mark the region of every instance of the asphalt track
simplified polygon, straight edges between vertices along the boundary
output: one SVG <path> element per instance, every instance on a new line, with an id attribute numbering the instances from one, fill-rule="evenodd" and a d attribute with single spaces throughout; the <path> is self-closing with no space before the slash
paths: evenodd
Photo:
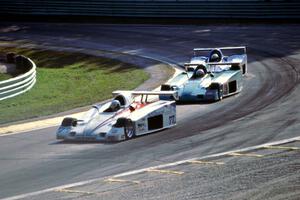
<path id="1" fill-rule="evenodd" d="M 124 25 L 78 24 L 17 24 L 25 28 L 16 32 L 0 33 L 0 40 L 22 40 L 47 46 L 67 46 L 88 49 L 94 49 L 115 51 L 156 58 L 167 62 L 183 64 L 191 57 L 193 47 L 205 47 L 247 45 L 248 49 L 249 72 L 245 80 L 244 88 L 241 93 L 213 104 L 178 105 L 178 125 L 174 128 L 132 140 L 114 144 L 92 143 L 60 143 L 55 140 L 56 127 L 3 137 L 0 138 L 0 198 L 41 190 L 47 188 L 89 179 L 107 176 L 127 171 L 192 157 L 197 157 L 260 144 L 272 141 L 299 136 L 300 120 L 299 108 L 300 42 L 300 25 L 214 25 L 192 26 L 182 25 L 175 26 L 159 25 Z M 230 196 L 238 198 L 239 194 L 233 192 Z M 292 158 L 300 159 L 297 155 Z"/>

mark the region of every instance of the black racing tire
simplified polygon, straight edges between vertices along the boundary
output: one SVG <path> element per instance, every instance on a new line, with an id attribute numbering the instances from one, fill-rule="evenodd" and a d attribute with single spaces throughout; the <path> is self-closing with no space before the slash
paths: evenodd
<path id="1" fill-rule="evenodd" d="M 128 120 L 127 118 L 126 123 L 124 127 L 124 131 L 126 140 L 131 139 L 135 137 L 135 131 L 134 124 L 129 118 Z"/>
<path id="2" fill-rule="evenodd" d="M 209 87 L 209 89 L 213 90 L 217 90 L 218 94 L 218 99 L 215 101 L 219 101 L 223 99 L 223 94 L 222 85 L 218 83 L 212 83 Z"/>
<path id="3" fill-rule="evenodd" d="M 218 91 L 218 101 L 221 101 L 223 98 L 223 93 L 221 88 L 219 88 Z"/>
<path id="4" fill-rule="evenodd" d="M 242 67 L 242 74 L 245 75 L 247 71 L 247 67 L 245 63 Z"/>
<path id="5" fill-rule="evenodd" d="M 67 118 L 64 118 L 61 124 L 61 126 L 67 127 L 72 126 L 76 126 L 77 124 L 77 119 L 69 117 L 65 117 Z"/>
<path id="6" fill-rule="evenodd" d="M 161 84 L 161 91 L 168 91 L 172 90 L 170 85 L 163 84 L 162 86 Z"/>

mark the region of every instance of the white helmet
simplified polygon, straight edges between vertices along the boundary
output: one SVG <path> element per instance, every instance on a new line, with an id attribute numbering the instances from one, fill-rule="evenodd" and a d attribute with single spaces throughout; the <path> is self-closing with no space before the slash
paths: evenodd
<path id="1" fill-rule="evenodd" d="M 199 77 L 201 77 L 202 78 L 205 74 L 204 70 L 202 69 L 198 69 L 196 72 L 196 76 Z"/>
<path id="2" fill-rule="evenodd" d="M 219 62 L 220 61 L 220 57 L 217 53 L 213 53 L 215 54 L 212 54 L 210 58 L 210 62 Z"/>
<path id="3" fill-rule="evenodd" d="M 113 111 L 116 111 L 120 109 L 121 105 L 119 101 L 117 100 L 112 100 L 110 105 L 110 109 Z"/>

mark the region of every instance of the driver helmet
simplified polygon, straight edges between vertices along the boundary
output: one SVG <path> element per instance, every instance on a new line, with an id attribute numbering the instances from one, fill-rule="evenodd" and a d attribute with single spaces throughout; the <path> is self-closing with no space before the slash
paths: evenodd
<path id="1" fill-rule="evenodd" d="M 202 78 L 205 74 L 204 70 L 202 69 L 198 69 L 196 72 L 196 76 Z"/>
<path id="2" fill-rule="evenodd" d="M 211 55 L 210 60 L 212 62 L 218 62 L 219 60 L 219 55 L 215 53 Z"/>
<path id="3" fill-rule="evenodd" d="M 121 105 L 119 101 L 117 100 L 113 100 L 110 105 L 110 108 L 112 111 L 116 111 L 120 109 Z"/>

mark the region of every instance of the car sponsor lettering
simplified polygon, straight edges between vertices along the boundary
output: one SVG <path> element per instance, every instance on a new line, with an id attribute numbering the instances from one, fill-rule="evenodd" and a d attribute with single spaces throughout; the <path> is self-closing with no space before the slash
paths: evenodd
<path id="1" fill-rule="evenodd" d="M 142 124 L 137 124 L 138 131 L 140 132 L 145 131 L 145 124 L 144 123 Z"/>

